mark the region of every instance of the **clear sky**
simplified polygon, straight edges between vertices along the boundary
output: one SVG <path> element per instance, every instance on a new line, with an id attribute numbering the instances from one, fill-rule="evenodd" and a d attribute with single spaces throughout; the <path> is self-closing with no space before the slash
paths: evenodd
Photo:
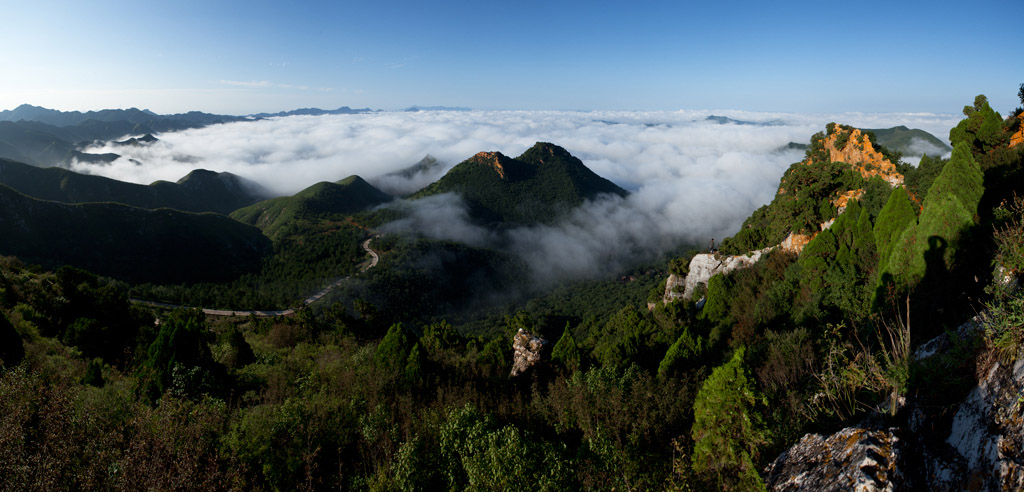
<path id="1" fill-rule="evenodd" d="M 467 106 L 475 109 L 642 110 L 715 109 L 803 112 L 957 112 L 981 92 L 1004 114 L 1018 105 L 1017 88 L 1024 80 L 1024 0 L 839 2 L 689 1 L 368 1 L 79 1 L 65 2 L 0 0 L 0 110 L 27 103 L 65 110 L 139 107 L 165 114 L 193 110 L 231 114 L 280 111 L 302 107 L 398 109 L 413 105 Z"/>

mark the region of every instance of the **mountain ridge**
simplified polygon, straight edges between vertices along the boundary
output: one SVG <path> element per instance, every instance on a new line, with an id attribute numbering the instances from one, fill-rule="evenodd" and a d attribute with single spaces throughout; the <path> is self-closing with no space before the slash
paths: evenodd
<path id="1" fill-rule="evenodd" d="M 552 222 L 572 208 L 580 205 L 586 200 L 607 194 L 624 197 L 629 193 L 608 180 L 597 175 L 562 147 L 547 142 L 538 142 L 518 157 L 510 158 L 499 152 L 480 152 L 452 168 L 440 179 L 410 196 L 411 200 L 450 192 L 459 194 L 469 207 L 470 215 L 478 221 L 491 224 L 524 225 Z"/>

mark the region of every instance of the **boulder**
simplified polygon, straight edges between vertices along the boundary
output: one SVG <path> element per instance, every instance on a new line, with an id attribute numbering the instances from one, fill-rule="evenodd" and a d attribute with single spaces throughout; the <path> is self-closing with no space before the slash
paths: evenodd
<path id="1" fill-rule="evenodd" d="M 510 373 L 510 377 L 515 377 L 522 374 L 542 361 L 544 355 L 550 348 L 550 342 L 542 338 L 537 337 L 526 331 L 520 328 L 513 338 L 513 348 L 514 352 L 512 369 Z"/>
<path id="2" fill-rule="evenodd" d="M 858 427 L 849 427 L 829 436 L 807 434 L 795 445 L 781 455 L 767 468 L 765 483 L 770 491 L 896 491 L 904 482 L 902 472 L 897 465 L 903 452 L 901 442 L 891 429 L 869 429 Z"/>

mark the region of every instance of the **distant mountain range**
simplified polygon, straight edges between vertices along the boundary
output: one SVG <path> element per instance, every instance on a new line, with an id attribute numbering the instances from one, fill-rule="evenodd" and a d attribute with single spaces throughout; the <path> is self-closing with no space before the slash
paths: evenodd
<path id="1" fill-rule="evenodd" d="M 510 158 L 498 152 L 481 152 L 455 166 L 439 180 L 408 198 L 414 199 L 451 192 L 459 194 L 467 204 L 472 217 L 482 223 L 496 225 L 551 223 L 571 209 L 602 194 L 626 196 L 625 190 L 589 170 L 581 161 L 559 146 L 549 143 L 538 143 L 516 158 Z"/>
<path id="2" fill-rule="evenodd" d="M 928 132 L 918 129 L 910 129 L 903 125 L 884 129 L 864 129 L 874 134 L 878 143 L 886 148 L 900 153 L 905 156 L 914 156 L 929 155 L 935 157 L 945 155 L 953 150 L 946 143 Z M 789 142 L 788 144 L 777 149 L 777 151 L 798 150 L 803 151 L 809 148 L 807 144 Z"/>
<path id="3" fill-rule="evenodd" d="M 784 126 L 785 122 L 781 120 L 772 120 L 764 122 L 757 122 L 733 119 L 728 117 L 716 115 L 710 115 L 703 120 L 723 125 L 728 124 L 758 126 Z"/>
<path id="4" fill-rule="evenodd" d="M 271 196 L 270 192 L 258 184 L 236 175 L 196 169 L 176 182 L 158 181 L 148 185 L 133 184 L 99 176 L 82 174 L 56 167 L 42 168 L 0 158 L 0 182 L 30 197 L 67 203 L 104 202 L 114 202 L 146 209 L 167 208 L 192 212 L 213 212 L 225 214 Z"/>
<path id="5" fill-rule="evenodd" d="M 466 107 L 459 107 L 437 106 L 413 106 L 403 109 L 404 112 L 434 111 L 470 111 L 473 109 Z"/>
<path id="6" fill-rule="evenodd" d="M 369 108 L 353 109 L 347 106 L 343 106 L 334 110 L 327 110 L 316 108 L 303 108 L 289 111 L 274 113 L 261 113 L 249 115 L 253 118 L 261 118 L 278 117 L 302 115 L 313 116 L 348 114 L 358 114 L 378 112 L 380 110 L 373 110 Z"/>

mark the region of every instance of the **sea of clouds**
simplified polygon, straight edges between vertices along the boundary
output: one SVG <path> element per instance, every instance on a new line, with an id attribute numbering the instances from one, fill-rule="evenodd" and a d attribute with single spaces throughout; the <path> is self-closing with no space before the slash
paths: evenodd
<path id="1" fill-rule="evenodd" d="M 627 198 L 606 197 L 587 203 L 556 224 L 496 232 L 470 225 L 460 197 L 449 195 L 402 204 L 410 210 L 407 218 L 386 228 L 485 246 L 501 245 L 521 254 L 541 281 L 579 278 L 613 272 L 684 244 L 700 245 L 732 235 L 751 212 L 772 199 L 784 169 L 803 158 L 803 151 L 779 150 L 789 142 L 806 143 L 830 121 L 866 128 L 886 128 L 899 125 L 923 129 L 944 140 L 960 116 L 945 114 L 915 113 L 870 114 L 866 113 L 824 114 L 757 113 L 734 111 L 620 112 L 504 111 L 425 111 L 323 116 L 297 116 L 233 123 L 158 135 L 160 141 L 145 147 L 101 145 L 87 151 L 117 153 L 124 157 L 108 165 L 75 163 L 73 170 L 139 183 L 178 179 L 197 168 L 233 173 L 257 182 L 278 194 L 292 194 L 319 181 L 336 181 L 355 173 L 394 195 L 408 194 L 435 180 L 454 165 L 481 151 L 499 151 L 514 158 L 539 141 L 556 143 L 583 161 L 591 170 L 632 192 Z M 410 166 L 429 154 L 444 165 L 406 179 L 387 174 Z M 755 124 L 721 124 L 705 119 L 717 115 Z"/>

